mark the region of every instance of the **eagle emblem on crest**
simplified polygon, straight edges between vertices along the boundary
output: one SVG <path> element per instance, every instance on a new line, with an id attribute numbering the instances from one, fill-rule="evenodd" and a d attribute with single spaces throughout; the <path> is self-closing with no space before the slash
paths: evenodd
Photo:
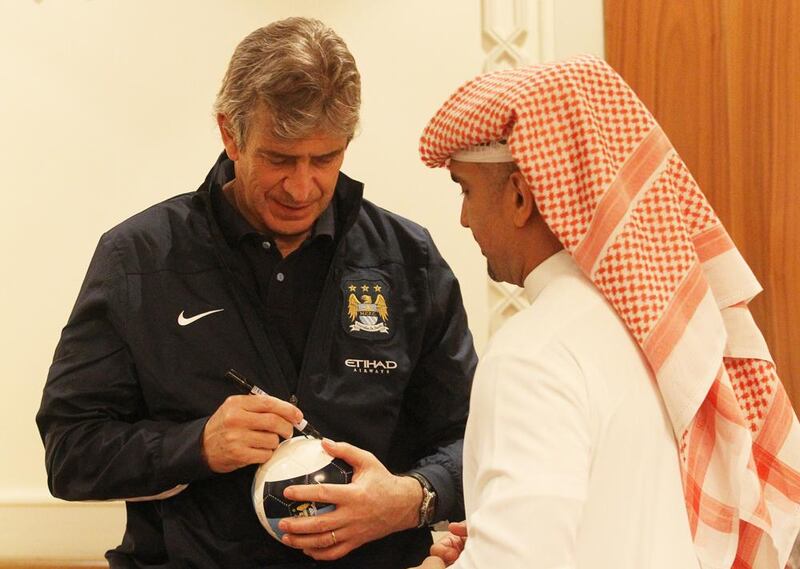
<path id="1" fill-rule="evenodd" d="M 350 283 L 347 287 L 347 315 L 351 332 L 360 332 L 388 334 L 389 308 L 386 300 L 382 292 L 382 286 L 378 283 L 364 283 L 360 284 Z"/>

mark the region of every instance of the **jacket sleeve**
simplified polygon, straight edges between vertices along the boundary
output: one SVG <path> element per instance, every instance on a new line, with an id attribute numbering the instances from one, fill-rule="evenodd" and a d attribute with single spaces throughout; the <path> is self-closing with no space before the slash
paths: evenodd
<path id="1" fill-rule="evenodd" d="M 469 395 L 477 360 L 458 281 L 431 241 L 431 251 L 428 269 L 428 285 L 430 308 L 428 321 L 425 326 L 422 356 L 417 364 L 412 381 L 413 397 L 413 416 L 424 445 L 422 449 L 424 456 L 412 469 L 429 479 L 437 494 L 436 521 L 464 519 L 464 511 L 462 479 L 462 455 L 463 437 L 469 406 Z"/>
<path id="2" fill-rule="evenodd" d="M 36 420 L 44 443 L 49 488 L 54 496 L 69 500 L 96 500 L 145 498 L 180 489 L 180 485 L 211 474 L 201 454 L 201 437 L 207 418 L 181 423 L 150 420 L 138 382 L 136 367 L 125 341 L 126 278 L 118 251 L 106 234 L 97 247 L 75 305 L 61 336 L 50 368 Z"/>

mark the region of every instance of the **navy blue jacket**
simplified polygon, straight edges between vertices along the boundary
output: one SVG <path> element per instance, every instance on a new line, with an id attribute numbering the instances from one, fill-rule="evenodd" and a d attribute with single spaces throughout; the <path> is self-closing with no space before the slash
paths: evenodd
<path id="1" fill-rule="evenodd" d="M 127 501 L 127 527 L 121 544 L 107 555 L 113 567 L 347 567 L 398 568 L 417 564 L 425 555 L 431 540 L 428 529 L 402 531 L 361 547 L 338 562 L 318 564 L 267 536 L 253 512 L 250 488 L 255 466 L 224 474 L 212 473 L 201 456 L 202 431 L 208 418 L 236 388 L 221 378 L 228 367 L 237 369 L 269 394 L 288 400 L 294 395 L 308 420 L 325 435 L 373 452 L 393 473 L 416 469 L 431 481 L 439 495 L 438 519 L 462 519 L 461 446 L 476 358 L 457 281 L 425 229 L 362 199 L 363 185 L 340 174 L 333 199 L 342 224 L 293 394 L 265 331 L 268 325 L 261 300 L 242 284 L 242 260 L 224 240 L 210 204 L 209 188 L 226 183 L 231 164 L 223 154 L 198 191 L 173 197 L 123 222 L 102 236 L 50 368 L 37 421 L 45 445 L 49 487 L 55 496 L 69 500 L 105 500 L 157 495 L 180 484 L 189 484 L 183 492 L 163 500 Z M 387 307 L 383 315 L 354 319 L 348 307 L 353 285 L 379 288 Z M 176 320 L 182 311 L 188 316 L 223 308 L 185 327 Z"/>

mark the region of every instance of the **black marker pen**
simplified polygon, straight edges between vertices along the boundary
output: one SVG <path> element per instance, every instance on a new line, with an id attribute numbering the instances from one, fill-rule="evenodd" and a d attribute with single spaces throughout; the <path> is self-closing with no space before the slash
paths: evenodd
<path id="1" fill-rule="evenodd" d="M 231 380 L 244 392 L 255 395 L 268 396 L 267 392 L 252 384 L 238 372 L 234 369 L 230 369 L 225 373 L 225 377 Z M 303 418 L 299 423 L 293 424 L 296 429 L 305 436 L 314 438 L 323 439 L 322 435 Z"/>

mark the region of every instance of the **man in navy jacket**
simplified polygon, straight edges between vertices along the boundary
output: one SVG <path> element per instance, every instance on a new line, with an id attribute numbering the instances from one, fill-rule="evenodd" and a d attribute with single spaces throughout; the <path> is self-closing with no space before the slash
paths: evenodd
<path id="1" fill-rule="evenodd" d="M 476 360 L 457 282 L 426 230 L 361 198 L 363 186 L 338 171 L 358 121 L 361 77 L 342 39 L 318 21 L 294 17 L 254 31 L 236 49 L 215 104 L 225 150 L 198 190 L 156 204 L 103 235 L 56 351 L 37 420 L 45 444 L 49 486 L 54 495 L 69 500 L 127 500 L 127 527 L 121 544 L 106 555 L 112 567 L 407 567 L 423 560 L 430 544 L 429 524 L 442 519 L 462 519 L 461 448 L 470 384 Z M 251 504 L 250 487 L 256 465 L 265 462 L 303 416 L 328 438 L 326 450 L 354 466 L 352 484 L 292 487 L 286 494 L 290 500 L 331 502 L 338 506 L 331 514 L 283 520 L 284 543 L 273 540 L 260 525 Z M 240 395 L 223 373 L 235 368 L 271 396 Z"/>

